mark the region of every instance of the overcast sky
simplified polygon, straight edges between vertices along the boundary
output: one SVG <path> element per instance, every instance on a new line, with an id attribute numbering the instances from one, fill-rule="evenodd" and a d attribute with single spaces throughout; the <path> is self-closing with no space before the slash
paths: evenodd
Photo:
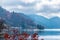
<path id="1" fill-rule="evenodd" d="M 60 0 L 0 0 L 0 6 L 1 6 L 7 10 L 9 11 L 22 12 L 26 14 L 34 14 L 43 16 L 48 18 L 56 16 L 60 17 Z"/>

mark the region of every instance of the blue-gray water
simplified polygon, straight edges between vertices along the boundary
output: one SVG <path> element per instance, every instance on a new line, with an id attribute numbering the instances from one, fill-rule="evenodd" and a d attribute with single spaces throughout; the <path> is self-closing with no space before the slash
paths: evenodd
<path id="1" fill-rule="evenodd" d="M 39 31 L 38 34 L 42 36 L 51 35 L 60 35 L 60 31 Z"/>

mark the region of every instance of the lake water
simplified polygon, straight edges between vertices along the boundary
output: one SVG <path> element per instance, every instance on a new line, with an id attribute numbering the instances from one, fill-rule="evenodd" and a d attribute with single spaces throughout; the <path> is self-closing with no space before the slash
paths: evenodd
<path id="1" fill-rule="evenodd" d="M 37 32 L 39 33 L 38 34 L 43 36 L 44 35 L 60 35 L 60 29 L 46 29 L 42 31 Z"/>
<path id="2" fill-rule="evenodd" d="M 46 29 L 42 31 L 40 31 L 38 32 L 39 36 L 39 40 L 41 39 L 48 40 L 60 40 L 60 29 Z"/>
<path id="3" fill-rule="evenodd" d="M 60 29 L 46 29 L 42 30 L 38 29 L 32 29 L 34 30 L 30 29 L 25 30 L 31 33 L 34 33 L 35 32 L 42 36 L 47 35 L 60 35 Z"/>
<path id="4" fill-rule="evenodd" d="M 40 39 L 49 40 L 60 40 L 60 35 L 49 35 L 47 36 L 39 36 L 39 38 L 37 39 L 42 40 Z"/>

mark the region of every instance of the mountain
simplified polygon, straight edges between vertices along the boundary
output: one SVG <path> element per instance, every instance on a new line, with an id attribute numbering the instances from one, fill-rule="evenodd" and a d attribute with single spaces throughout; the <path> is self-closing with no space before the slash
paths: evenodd
<path id="1" fill-rule="evenodd" d="M 54 17 L 48 20 L 52 21 L 51 22 L 52 28 L 60 28 L 60 18 L 58 17 Z"/>
<path id="2" fill-rule="evenodd" d="M 12 12 L 11 18 L 7 20 L 11 21 L 12 25 L 17 26 L 23 26 L 24 29 L 24 27 L 28 28 L 28 26 L 35 26 L 35 23 L 29 18 L 27 17 L 29 16 L 27 16 L 22 13 L 16 13 Z M 12 22 L 13 22 L 13 23 L 12 24 Z"/>
<path id="3" fill-rule="evenodd" d="M 29 15 L 32 20 L 36 23 L 42 25 L 46 28 L 50 28 L 51 27 L 49 19 L 46 18 L 42 16 L 40 16 L 33 14 L 34 15 Z"/>
<path id="4" fill-rule="evenodd" d="M 16 26 L 14 27 L 19 26 L 25 26 L 23 27 L 28 26 L 33 26 L 31 25 L 35 26 L 35 23 L 25 15 L 22 13 L 20 13 L 10 12 L 6 10 L 1 7 L 0 8 L 0 16 L 2 19 L 3 17 L 5 21 L 6 19 L 6 22 L 12 26 Z"/>
<path id="5" fill-rule="evenodd" d="M 8 25 L 15 27 L 19 27 L 26 28 L 38 28 L 36 25 L 36 23 L 28 16 L 23 13 L 10 12 L 6 10 L 1 7 L 0 8 L 0 18 L 4 19 Z M 39 28 L 41 27 L 42 29 L 42 26 L 39 26 Z"/>
<path id="6" fill-rule="evenodd" d="M 34 15 L 29 15 L 32 20 L 36 23 L 42 25 L 46 28 L 50 28 L 48 29 L 52 28 L 50 29 L 56 28 L 60 28 L 60 18 L 58 17 L 54 17 L 50 19 L 48 19 L 42 16 L 40 16 L 33 14 Z"/>

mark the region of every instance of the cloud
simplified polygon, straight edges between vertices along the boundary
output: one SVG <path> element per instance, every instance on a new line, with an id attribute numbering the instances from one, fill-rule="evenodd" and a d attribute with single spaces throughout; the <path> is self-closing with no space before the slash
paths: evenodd
<path id="1" fill-rule="evenodd" d="M 0 1 L 0 6 L 1 6 L 6 9 L 10 11 L 14 11 L 13 10 L 18 12 L 22 12 L 28 14 L 32 14 L 40 15 L 44 16 L 48 18 L 55 16 L 59 16 L 60 18 L 59 14 L 60 16 L 60 0 L 2 0 L 2 3 L 1 0 Z M 41 14 L 39 14 L 39 13 L 40 13 Z"/>
<path id="2" fill-rule="evenodd" d="M 50 1 L 46 0 L 41 0 L 41 2 L 36 3 L 36 6 L 35 4 L 34 9 L 37 11 L 42 10 L 43 12 L 46 8 L 47 12 L 49 10 L 50 11 L 54 9 L 58 9 L 59 8 L 60 10 L 60 5 L 59 7 L 60 3 L 60 0 L 54 0 Z"/>
<path id="3" fill-rule="evenodd" d="M 52 5 L 53 6 L 49 5 L 44 5 L 44 6 L 40 8 L 41 9 L 36 12 L 47 13 L 59 13 L 60 11 L 60 6 L 55 6 L 55 7 Z"/>
<path id="4" fill-rule="evenodd" d="M 60 17 L 60 13 L 56 14 L 58 13 L 53 13 L 49 14 L 43 13 L 44 14 L 40 13 L 37 13 L 37 15 L 43 16 L 49 19 L 53 17 L 57 17 L 55 16 Z"/>
<path id="5" fill-rule="evenodd" d="M 35 4 L 36 0 L 2 0 L 2 2 L 0 4 L 6 6 L 7 6 L 11 5 L 9 6 L 14 5 L 20 5 L 27 6 L 31 6 L 32 5 L 33 6 Z"/>
<path id="6" fill-rule="evenodd" d="M 27 9 L 23 6 L 21 5 L 18 5 L 14 6 L 3 6 L 1 7 L 9 11 L 15 11 L 15 12 L 19 10 L 20 11 L 25 10 L 23 9 Z"/>
<path id="7" fill-rule="evenodd" d="M 20 0 L 21 2 L 28 3 L 32 3 L 36 1 L 37 0 Z"/>
<path id="8" fill-rule="evenodd" d="M 41 2 L 36 3 L 36 5 L 34 7 L 35 10 L 37 15 L 43 16 L 47 18 L 55 17 L 56 16 L 60 17 L 59 14 L 60 16 L 60 0 L 41 0 Z"/>

